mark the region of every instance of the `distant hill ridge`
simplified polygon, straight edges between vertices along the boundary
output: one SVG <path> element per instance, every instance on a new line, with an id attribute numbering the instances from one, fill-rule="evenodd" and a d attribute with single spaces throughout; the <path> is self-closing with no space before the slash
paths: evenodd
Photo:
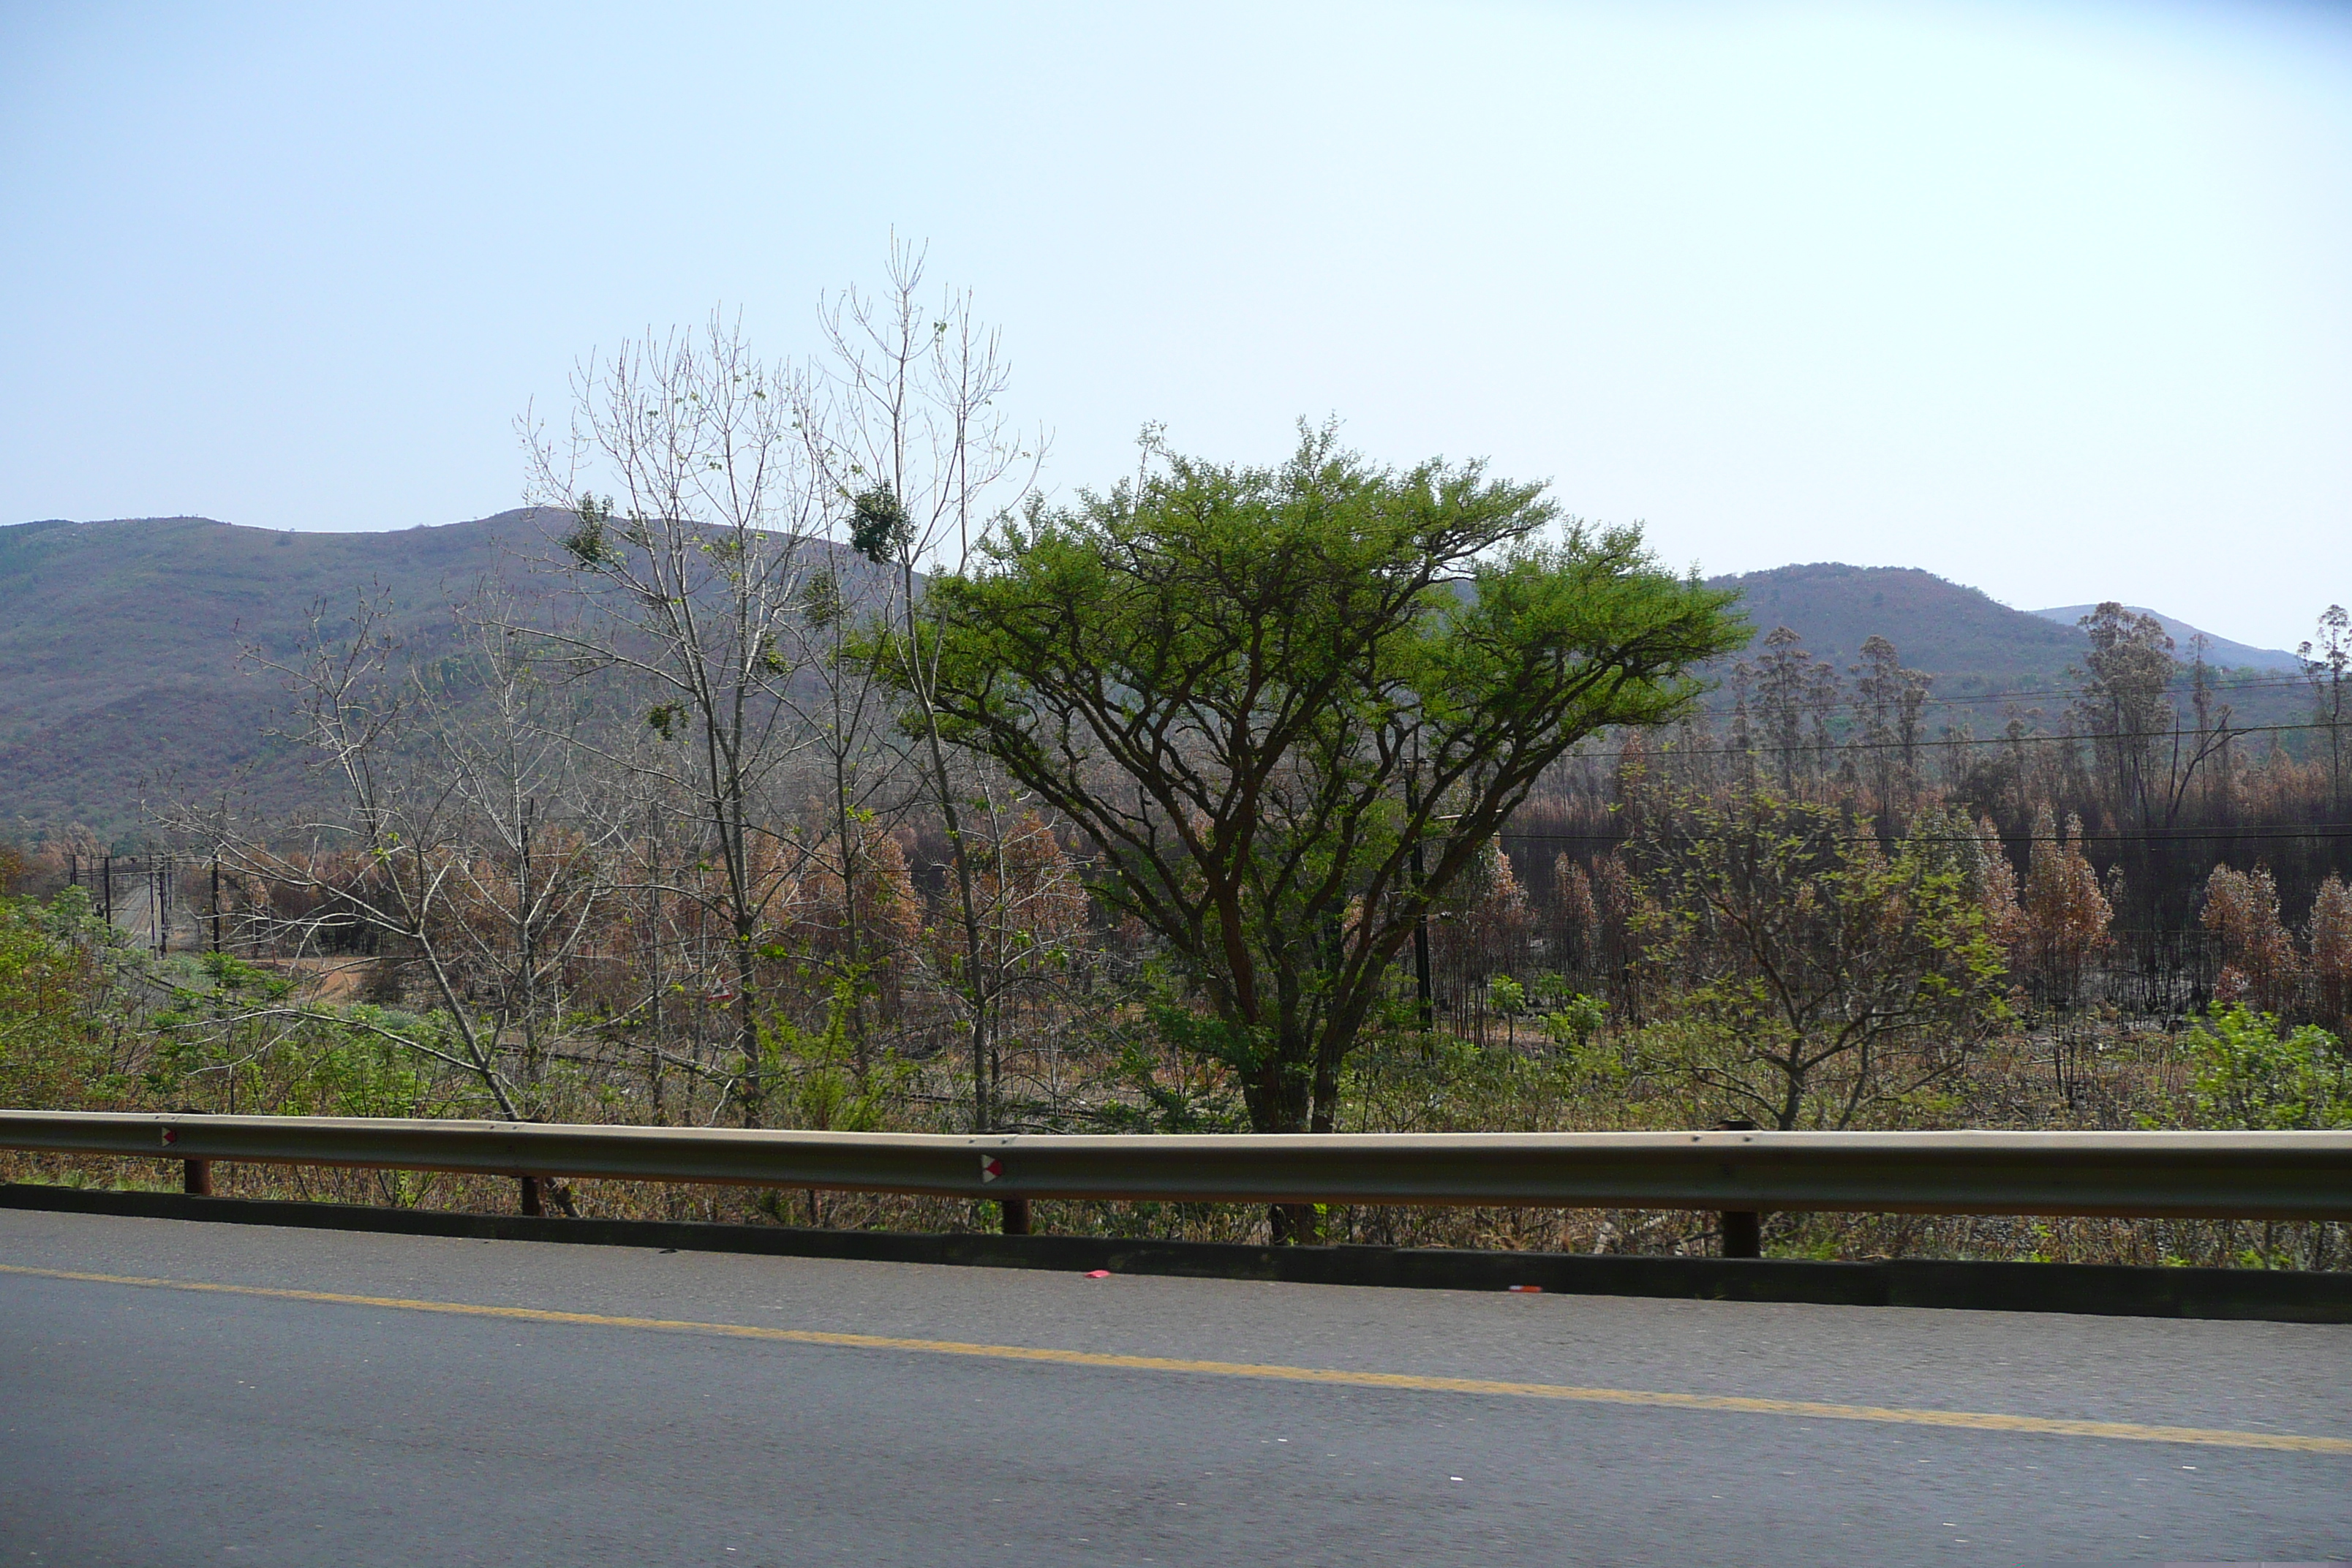
<path id="1" fill-rule="evenodd" d="M 2090 644 L 2076 624 L 2095 605 L 2028 612 L 2012 609 L 1981 592 L 1918 569 L 1854 566 L 1825 562 L 1712 578 L 1711 586 L 1738 588 L 1759 642 L 1777 626 L 1797 630 L 1810 653 L 1844 668 L 1857 660 L 1863 641 L 1876 634 L 1895 645 L 1906 666 L 1936 674 L 1939 696 L 1981 691 L 2072 688 Z M 2208 636 L 2207 661 L 2218 669 L 2292 675 L 2301 668 L 2293 654 L 2252 647 L 2200 632 L 2187 623 L 2159 616 L 2185 661 L 2195 636 Z"/>
<path id="2" fill-rule="evenodd" d="M 1739 589 L 1742 609 L 1755 628 L 1757 641 L 1783 625 L 1800 633 L 1810 654 L 1844 668 L 1859 659 L 1862 644 L 1875 634 L 1895 644 L 1906 666 L 1937 675 L 1938 692 L 2063 685 L 2089 645 L 2084 634 L 2001 605 L 1984 594 L 1917 569 L 1862 567 L 1823 562 L 1714 578 L 1710 585 Z"/>
<path id="3" fill-rule="evenodd" d="M 262 792 L 278 796 L 301 789 L 300 762 L 267 737 L 286 700 L 277 684 L 237 668 L 246 646 L 286 653 L 301 644 L 314 603 L 345 614 L 361 593 L 384 588 L 395 604 L 394 630 L 423 653 L 446 644 L 451 634 L 449 602 L 509 568 L 503 542 L 525 542 L 538 532 L 528 510 L 468 521 L 379 533 L 281 531 L 187 517 L 75 523 L 53 520 L 0 528 L 0 820 L 50 825 L 78 819 L 115 834 L 136 831 L 142 778 L 173 769 L 194 780 L 226 780 L 237 766 L 257 764 Z"/>
<path id="4" fill-rule="evenodd" d="M 2178 656 L 2186 660 L 2192 657 L 2197 638 L 2205 638 L 2204 656 L 2208 663 L 2223 668 L 2251 668 L 2289 674 L 2301 674 L 2303 665 L 2297 655 L 2283 650 L 2263 649 L 2201 631 L 2189 624 L 2136 605 L 2124 606 L 2131 614 L 2154 616 L 2174 641 Z M 2072 626 L 2098 608 L 2094 604 L 2048 608 L 2032 612 L 2034 616 Z"/>
<path id="5" fill-rule="evenodd" d="M 525 591 L 511 550 L 536 548 L 544 536 L 538 513 L 519 510 L 467 521 L 385 532 L 279 531 L 189 517 L 79 522 L 53 519 L 0 528 L 0 823 L 46 827 L 75 820 L 127 838 L 137 836 L 142 780 L 173 770 L 200 788 L 250 764 L 262 794 L 292 799 L 304 786 L 300 759 L 267 737 L 286 700 L 276 684 L 238 669 L 246 645 L 288 653 L 303 641 L 310 607 L 322 600 L 340 616 L 363 590 L 388 589 L 396 607 L 394 627 L 415 651 L 429 655 L 452 637 L 448 603 L 488 578 Z M 2067 611 L 2021 612 L 1921 570 L 1813 563 L 1713 579 L 1738 590 L 1759 638 L 1783 624 L 1799 632 L 1810 654 L 1845 669 L 1873 634 L 1889 638 L 1907 666 L 1935 674 L 1938 699 L 2020 690 L 2050 692 L 2052 716 L 2089 645 Z M 2215 640 L 2211 659 L 2274 673 L 2288 656 Z M 2273 692 L 2239 695 L 2241 723 L 2253 719 L 2258 697 L 2308 706 L 2284 681 Z M 1998 728 L 2000 708 L 1977 708 L 1979 734 Z M 2193 629 L 2168 621 L 2184 650 Z"/>

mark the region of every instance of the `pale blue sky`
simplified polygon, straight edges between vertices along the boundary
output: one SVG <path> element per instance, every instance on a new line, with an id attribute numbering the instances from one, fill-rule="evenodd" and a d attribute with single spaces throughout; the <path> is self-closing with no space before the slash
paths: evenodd
<path id="1" fill-rule="evenodd" d="M 929 240 L 935 274 L 968 284 L 1007 336 L 1018 412 L 1055 431 L 1052 483 L 1100 483 L 1129 468 L 1136 427 L 1160 419 L 1178 446 L 1223 457 L 1276 456 L 1297 416 L 1339 416 L 1351 440 L 1383 459 L 1484 454 L 1589 517 L 1645 521 L 1662 553 L 1717 572 L 1822 559 L 1926 567 L 2026 607 L 2121 596 L 2252 643 L 2292 646 L 2326 602 L 2352 600 L 2352 11 L 2275 5 L 1500 5 L 1183 7 L 619 6 L 0 5 L 0 521 L 192 512 L 269 527 L 376 529 L 454 521 L 515 504 L 523 478 L 510 422 L 528 401 L 558 402 L 574 358 L 634 332 L 737 308 L 766 353 L 805 352 L 820 291 L 876 277 L 890 229 Z"/>

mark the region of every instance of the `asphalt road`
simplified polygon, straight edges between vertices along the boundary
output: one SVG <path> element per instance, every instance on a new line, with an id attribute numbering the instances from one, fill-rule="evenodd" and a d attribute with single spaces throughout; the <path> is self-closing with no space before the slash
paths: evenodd
<path id="1" fill-rule="evenodd" d="M 0 1211 L 0 1563 L 618 1564 L 1492 1563 L 2304 1562 L 2352 1557 L 2352 1328 L 1438 1292 L 1037 1273 L 422 1238 Z"/>

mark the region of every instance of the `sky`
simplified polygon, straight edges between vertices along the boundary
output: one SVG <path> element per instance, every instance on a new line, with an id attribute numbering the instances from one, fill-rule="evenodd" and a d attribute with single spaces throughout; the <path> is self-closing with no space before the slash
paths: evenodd
<path id="1" fill-rule="evenodd" d="M 1591 520 L 1642 523 L 1663 560 L 1715 574 L 1823 560 L 1925 568 L 2023 608 L 2121 598 L 2254 645 L 2292 647 L 2327 603 L 2352 602 L 2352 7 L 2255 4 L 1497 4 L 1183 6 L 116 5 L 0 2 L 0 521 L 194 514 L 277 529 L 393 529 L 481 516 L 519 504 L 526 476 L 516 416 L 562 410 L 572 366 L 589 352 L 725 310 L 769 356 L 807 354 L 827 292 L 877 282 L 892 235 L 928 245 L 932 277 L 969 289 L 1013 363 L 1011 410 L 1053 436 L 1045 481 L 1064 493 L 1131 472 L 1138 429 L 1157 421 L 1182 451 L 1271 461 L 1309 418 L 1383 463 L 1479 457 Z"/>

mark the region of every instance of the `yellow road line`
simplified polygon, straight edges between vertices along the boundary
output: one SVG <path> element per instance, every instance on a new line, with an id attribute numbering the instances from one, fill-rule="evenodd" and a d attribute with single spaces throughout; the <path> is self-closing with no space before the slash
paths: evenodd
<path id="1" fill-rule="evenodd" d="M 1769 1415 L 1806 1418 L 2294 1452 L 2352 1455 L 2352 1438 L 1757 1397 L 1702 1394 L 1162 1357 L 577 1312 L 105 1274 L 0 1264 L 0 1273 L 125 1286 L 528 1321 L 653 1331 L 839 1347 L 1353 1387 L 1451 1393 L 1612 1405 Z"/>

